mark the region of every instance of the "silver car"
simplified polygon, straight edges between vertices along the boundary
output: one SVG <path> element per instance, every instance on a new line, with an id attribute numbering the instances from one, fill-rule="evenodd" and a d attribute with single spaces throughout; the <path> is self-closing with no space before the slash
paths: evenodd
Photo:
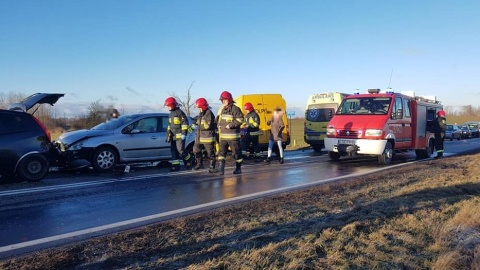
<path id="1" fill-rule="evenodd" d="M 113 170 L 116 165 L 135 162 L 139 162 L 158 161 L 171 159 L 170 143 L 165 142 L 169 114 L 165 113 L 149 113 L 147 114 L 134 114 L 121 116 L 98 125 L 88 130 L 78 130 L 65 133 L 58 138 L 55 142 L 57 146 L 64 155 L 68 163 L 77 160 L 87 160 L 93 167 L 97 171 L 101 172 Z M 186 138 L 185 145 L 187 151 L 192 152 L 195 136 L 195 131 L 188 133 Z M 188 119 L 190 124 L 192 119 Z"/>

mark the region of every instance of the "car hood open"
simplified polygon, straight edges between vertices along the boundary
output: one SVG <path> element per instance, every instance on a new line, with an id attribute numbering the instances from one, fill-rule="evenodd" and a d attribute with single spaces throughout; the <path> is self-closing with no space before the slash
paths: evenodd
<path id="1" fill-rule="evenodd" d="M 21 102 L 17 103 L 10 104 L 8 108 L 10 110 L 18 110 L 27 111 L 37 104 L 49 104 L 53 106 L 58 100 L 60 98 L 64 96 L 66 94 L 52 93 L 36 93 L 22 100 Z"/>

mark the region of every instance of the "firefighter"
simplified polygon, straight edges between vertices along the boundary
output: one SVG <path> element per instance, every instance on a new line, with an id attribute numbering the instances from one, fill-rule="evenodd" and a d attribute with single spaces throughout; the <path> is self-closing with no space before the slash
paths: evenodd
<path id="1" fill-rule="evenodd" d="M 267 156 L 268 157 L 264 160 L 265 164 L 270 164 L 271 158 L 272 153 L 274 145 L 277 144 L 279 151 L 280 158 L 279 159 L 279 163 L 282 164 L 284 163 L 284 155 L 282 143 L 283 141 L 283 137 L 282 133 L 285 127 L 285 125 L 282 118 L 284 113 L 280 107 L 276 107 L 272 116 L 271 120 L 267 121 L 267 125 L 271 126 Z"/>
<path id="2" fill-rule="evenodd" d="M 180 171 L 180 159 L 183 159 L 186 168 L 188 169 L 190 166 L 191 158 L 192 158 L 190 154 L 186 152 L 185 147 L 185 141 L 187 133 L 188 125 L 187 117 L 185 113 L 179 108 L 179 105 L 174 97 L 168 97 L 165 101 L 164 106 L 170 111 L 167 130 L 167 139 L 166 141 L 170 143 L 171 154 L 172 158 L 170 171 Z"/>
<path id="3" fill-rule="evenodd" d="M 254 158 L 255 162 L 260 162 L 259 155 L 260 151 L 259 142 L 259 136 L 263 133 L 259 130 L 260 122 L 260 117 L 254 109 L 253 105 L 249 102 L 244 104 L 244 108 L 247 112 L 243 128 L 243 132 L 244 134 L 242 142 L 242 152 L 243 156 L 249 156 L 249 147 L 251 142 L 254 152 Z"/>
<path id="4" fill-rule="evenodd" d="M 216 129 L 216 124 L 214 115 L 207 101 L 203 98 L 198 98 L 195 102 L 195 107 L 199 109 L 199 115 L 193 119 L 195 119 L 195 124 L 197 128 L 196 137 L 193 149 L 193 151 L 196 161 L 196 165 L 193 170 L 198 170 L 203 169 L 203 154 L 202 150 L 204 148 L 210 161 L 209 172 L 214 174 L 215 170 L 215 165 L 216 161 L 215 157 Z"/>
<path id="5" fill-rule="evenodd" d="M 437 155 L 433 158 L 435 159 L 439 159 L 443 158 L 444 147 L 443 143 L 445 134 L 446 126 L 446 122 L 445 111 L 441 110 L 437 112 L 437 116 L 434 120 L 432 124 L 433 124 L 433 128 L 435 139 L 435 148 L 437 152 Z"/>
<path id="6" fill-rule="evenodd" d="M 220 98 L 219 98 L 223 106 L 217 118 L 218 120 L 217 124 L 219 133 L 219 150 L 218 157 L 219 167 L 216 171 L 220 175 L 224 175 L 225 161 L 229 146 L 231 148 L 233 157 L 235 158 L 236 167 L 233 174 L 241 174 L 241 167 L 243 159 L 240 147 L 240 130 L 243 123 L 244 116 L 240 108 L 235 105 L 231 93 L 225 91 L 221 93 Z"/>

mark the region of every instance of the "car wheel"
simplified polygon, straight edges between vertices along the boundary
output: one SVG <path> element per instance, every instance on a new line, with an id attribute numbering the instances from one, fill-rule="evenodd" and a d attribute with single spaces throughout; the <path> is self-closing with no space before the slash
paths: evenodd
<path id="1" fill-rule="evenodd" d="M 385 146 L 385 148 L 383 154 L 378 156 L 378 161 L 380 164 L 387 165 L 391 163 L 393 155 L 393 148 L 391 142 L 387 142 Z"/>
<path id="2" fill-rule="evenodd" d="M 19 164 L 17 171 L 18 176 L 24 180 L 31 182 L 35 182 L 39 181 L 44 178 L 47 174 L 49 170 L 49 163 L 47 159 L 44 155 L 38 154 L 32 154 L 22 159 L 22 160 Z"/>
<path id="3" fill-rule="evenodd" d="M 331 160 L 335 161 L 339 161 L 339 160 L 341 156 L 341 154 L 337 152 L 331 151 L 330 152 L 329 150 L 328 155 L 330 159 Z"/>
<path id="4" fill-rule="evenodd" d="M 94 169 L 99 172 L 105 172 L 113 170 L 113 169 L 118 162 L 118 156 L 116 152 L 113 147 L 104 146 L 106 147 L 101 147 L 94 152 L 92 159 L 92 164 Z"/>

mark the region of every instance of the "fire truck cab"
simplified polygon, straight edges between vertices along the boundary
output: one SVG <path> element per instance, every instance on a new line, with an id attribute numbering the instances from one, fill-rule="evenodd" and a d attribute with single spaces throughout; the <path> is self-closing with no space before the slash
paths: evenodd
<path id="1" fill-rule="evenodd" d="M 331 160 L 337 161 L 343 156 L 367 155 L 376 156 L 380 164 L 390 164 L 395 152 L 415 151 L 418 158 L 427 158 L 431 156 L 434 150 L 434 135 L 432 129 L 432 122 L 436 116 L 436 112 L 444 108 L 435 98 L 429 99 L 415 96 L 413 92 L 408 94 L 395 93 L 389 89 L 381 94 L 380 89 L 369 89 L 367 94 L 356 94 L 345 97 L 335 114 L 328 124 L 325 142 L 325 147 Z"/>

